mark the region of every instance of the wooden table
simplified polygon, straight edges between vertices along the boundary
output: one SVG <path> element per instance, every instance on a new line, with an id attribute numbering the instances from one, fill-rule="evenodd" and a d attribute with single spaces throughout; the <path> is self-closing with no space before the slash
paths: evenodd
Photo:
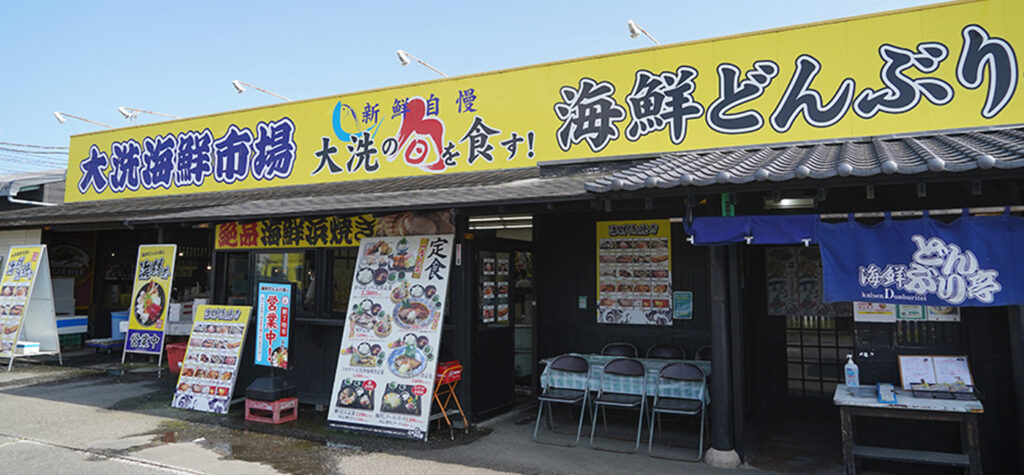
<path id="1" fill-rule="evenodd" d="M 886 404 L 878 402 L 873 387 L 867 387 L 871 397 L 858 397 L 852 394 L 845 385 L 839 384 L 832 400 L 840 409 L 844 464 L 846 474 L 852 475 L 856 473 L 856 457 L 903 462 L 916 462 L 936 465 L 957 466 L 966 468 L 970 474 L 982 474 L 977 415 L 983 412 L 983 405 L 978 401 L 950 400 L 915 398 L 910 391 L 896 389 L 897 404 Z M 853 416 L 905 419 L 959 422 L 961 430 L 961 442 L 966 452 L 958 453 L 902 449 L 862 445 L 857 445 L 854 441 Z"/>

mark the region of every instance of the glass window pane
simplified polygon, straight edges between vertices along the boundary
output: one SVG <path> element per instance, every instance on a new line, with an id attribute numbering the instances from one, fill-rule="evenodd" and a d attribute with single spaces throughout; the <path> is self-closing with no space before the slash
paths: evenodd
<path id="1" fill-rule="evenodd" d="M 801 364 L 788 364 L 788 378 L 801 378 L 802 374 Z"/>
<path id="2" fill-rule="evenodd" d="M 332 312 L 341 313 L 345 313 L 347 309 L 355 268 L 357 248 L 347 248 L 333 251 L 332 256 L 332 282 L 331 291 L 332 295 L 331 304 L 331 308 Z"/>
<path id="3" fill-rule="evenodd" d="M 248 254 L 228 254 L 226 262 L 226 291 L 227 297 L 225 302 L 229 305 L 249 305 L 249 299 L 250 286 L 249 275 L 249 265 Z"/>
<path id="4" fill-rule="evenodd" d="M 790 395 L 799 396 L 803 395 L 803 382 L 800 380 L 796 380 L 790 379 L 792 380 L 788 380 L 788 391 Z"/>
<path id="5" fill-rule="evenodd" d="M 800 346 L 788 346 L 786 352 L 787 350 L 787 360 L 791 362 L 798 362 L 802 360 L 802 354 Z"/>
<path id="6" fill-rule="evenodd" d="M 314 283 L 315 273 L 314 265 L 315 251 L 293 252 L 256 253 L 256 274 L 258 278 L 292 282 L 296 284 L 296 310 L 300 313 L 310 314 L 315 312 L 315 287 Z"/>
<path id="7" fill-rule="evenodd" d="M 787 345 L 800 345 L 801 340 L 800 339 L 800 332 L 793 330 L 786 330 Z"/>

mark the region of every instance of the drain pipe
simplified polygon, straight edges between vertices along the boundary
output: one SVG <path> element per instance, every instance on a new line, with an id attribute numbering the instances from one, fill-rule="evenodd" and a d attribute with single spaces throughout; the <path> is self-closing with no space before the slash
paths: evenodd
<path id="1" fill-rule="evenodd" d="M 59 203 L 53 203 L 34 201 L 18 199 L 14 198 L 13 195 L 7 195 L 7 199 L 10 203 L 17 204 L 21 204 L 39 206 L 55 206 Z"/>

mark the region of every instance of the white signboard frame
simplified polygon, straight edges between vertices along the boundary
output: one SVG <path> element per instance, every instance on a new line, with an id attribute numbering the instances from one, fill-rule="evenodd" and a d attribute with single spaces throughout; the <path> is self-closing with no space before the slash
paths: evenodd
<path id="1" fill-rule="evenodd" d="M 33 245 L 29 246 L 15 246 L 10 248 L 0 283 L 0 306 L 7 306 L 5 313 L 15 306 L 21 305 L 20 320 L 9 314 L 0 318 L 0 338 L 12 344 L 7 348 L 0 350 L 0 356 L 9 358 L 7 371 L 12 369 L 15 358 L 42 355 L 57 355 L 62 366 L 62 359 L 54 306 L 52 285 L 46 245 Z M 34 267 L 30 276 L 15 276 L 14 266 L 28 264 L 21 260 L 12 260 L 12 256 L 26 252 L 38 252 L 39 254 Z M 40 344 L 38 352 L 18 355 L 15 345 L 19 342 L 31 342 Z M 2 286 L 10 285 L 14 288 L 27 288 L 22 297 L 13 292 L 11 296 L 4 296 Z M 2 337 L 11 334 L 16 336 L 11 340 Z M 7 332 L 13 325 L 14 331 Z"/>
<path id="2" fill-rule="evenodd" d="M 360 245 L 344 331 L 328 413 L 328 424 L 331 428 L 426 441 L 429 423 L 445 304 L 453 251 L 454 235 L 434 235 L 364 238 Z"/>

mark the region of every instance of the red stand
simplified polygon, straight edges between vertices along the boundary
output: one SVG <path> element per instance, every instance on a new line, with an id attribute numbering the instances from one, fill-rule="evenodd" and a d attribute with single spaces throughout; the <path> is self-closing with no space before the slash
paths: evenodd
<path id="1" fill-rule="evenodd" d="M 245 420 L 249 421 L 276 424 L 292 421 L 297 419 L 298 402 L 296 397 L 285 398 L 274 401 L 261 401 L 246 398 L 245 409 Z"/>

